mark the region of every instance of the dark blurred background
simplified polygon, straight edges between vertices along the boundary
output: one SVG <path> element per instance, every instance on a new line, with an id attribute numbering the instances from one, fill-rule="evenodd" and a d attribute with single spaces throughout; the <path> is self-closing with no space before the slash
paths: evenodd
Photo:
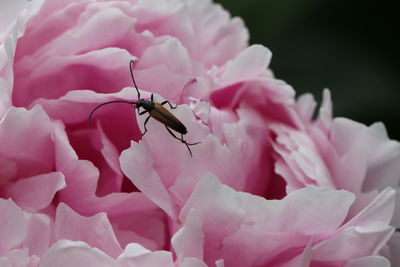
<path id="1" fill-rule="evenodd" d="M 260 43 L 269 48 L 273 54 L 271 68 L 274 72 L 276 77 L 284 80 L 294 87 L 298 96 L 306 92 L 310 92 L 320 102 L 323 88 L 329 88 L 332 94 L 335 116 L 343 116 L 369 125 L 376 121 L 382 121 L 388 129 L 389 136 L 394 139 L 400 140 L 400 90 L 399 63 L 400 59 L 399 32 L 396 7 L 385 2 L 361 1 L 280 0 L 249 0 L 245 1 L 231 0 L 214 0 L 219 3 L 233 15 L 242 17 L 250 33 L 250 44 Z"/>

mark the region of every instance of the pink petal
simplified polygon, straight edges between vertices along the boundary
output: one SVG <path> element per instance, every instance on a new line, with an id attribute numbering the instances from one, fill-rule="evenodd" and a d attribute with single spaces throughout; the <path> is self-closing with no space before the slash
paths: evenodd
<path id="1" fill-rule="evenodd" d="M 66 55 L 54 57 L 45 57 L 46 61 L 41 63 L 37 68 L 28 75 L 21 77 L 17 76 L 14 90 L 13 99 L 15 104 L 27 106 L 36 103 L 40 104 L 47 101 L 55 103 L 49 108 L 44 106 L 44 109 L 50 114 L 56 113 L 54 117 L 69 116 L 75 117 L 87 107 L 75 105 L 77 109 L 72 112 L 67 112 L 65 105 L 56 106 L 55 100 L 63 96 L 73 88 L 83 88 L 100 92 L 106 92 L 107 86 L 115 85 L 117 89 L 132 85 L 128 67 L 129 59 L 133 59 L 127 51 L 115 48 L 109 48 L 107 49 L 91 51 L 78 56 Z M 25 58 L 15 65 L 19 73 L 24 73 L 32 63 L 28 60 L 31 58 Z M 70 79 L 65 74 L 66 69 L 72 72 L 76 72 L 76 78 Z M 105 61 L 115 62 L 113 64 L 100 64 Z M 81 116 L 81 120 L 88 115 L 86 112 L 85 116 Z M 28 95 L 25 88 L 29 88 L 29 94 Z M 47 90 L 42 87 L 47 87 Z"/>
<path id="2" fill-rule="evenodd" d="M 200 144 L 197 148 L 195 156 L 196 161 L 188 161 L 183 167 L 179 176 L 177 177 L 174 185 L 170 187 L 170 191 L 176 199 L 179 205 L 183 205 L 192 192 L 194 187 L 204 174 L 208 172 L 212 173 L 218 177 L 222 183 L 230 186 L 236 190 L 249 192 L 260 195 L 265 194 L 266 189 L 271 181 L 272 169 L 272 164 L 269 159 L 264 153 L 270 148 L 265 137 L 266 128 L 262 125 L 262 119 L 258 114 L 251 110 L 246 108 L 241 108 L 236 111 L 239 118 L 230 123 L 226 121 L 216 121 L 216 123 L 222 122 L 221 137 L 224 141 L 223 143 L 219 140 L 211 135 Z M 213 157 L 208 156 L 213 153 Z"/>
<path id="3" fill-rule="evenodd" d="M 367 130 L 366 126 L 365 126 L 360 123 L 353 121 L 349 119 L 342 118 L 338 118 L 334 120 L 332 127 L 332 141 L 336 149 L 341 156 L 348 151 L 352 151 L 349 149 L 352 147 L 359 146 L 360 138 L 359 140 L 360 135 L 364 135 Z"/>
<path id="4" fill-rule="evenodd" d="M 289 180 L 291 186 L 297 187 L 297 182 L 304 186 L 307 185 L 314 185 L 334 187 L 334 182 L 332 179 L 330 171 L 326 166 L 316 146 L 311 138 L 304 132 L 280 125 L 273 125 L 271 128 L 277 135 L 276 139 L 273 145 L 274 149 L 279 155 L 282 158 L 277 161 L 283 160 L 288 166 L 289 171 L 294 175 L 296 180 Z M 278 170 L 282 172 L 284 164 L 280 163 Z"/>
<path id="5" fill-rule="evenodd" d="M 76 131 L 74 135 L 75 135 L 77 142 L 85 142 L 88 138 L 92 141 L 94 149 L 93 153 L 97 153 L 102 155 L 102 157 L 96 156 L 93 157 L 92 162 L 99 168 L 100 174 L 99 179 L 97 183 L 96 194 L 98 196 L 103 196 L 107 195 L 111 193 L 118 192 L 122 190 L 123 182 L 124 178 L 119 165 L 119 152 L 115 146 L 107 136 L 101 127 L 100 122 L 97 125 L 97 134 L 93 134 L 93 131 L 81 132 Z M 87 149 L 82 145 L 82 150 L 77 151 L 82 153 L 90 154 Z"/>
<path id="6" fill-rule="evenodd" d="M 0 163 L 0 185 L 10 180 L 18 174 L 18 165 L 15 159 L 11 159 L 1 158 Z"/>
<path id="7" fill-rule="evenodd" d="M 131 243 L 125 249 L 124 253 L 117 259 L 118 263 L 122 266 L 135 266 L 152 267 L 157 266 L 174 267 L 174 265 L 171 252 L 165 251 L 156 251 L 152 252 L 143 248 L 139 244 Z"/>
<path id="8" fill-rule="evenodd" d="M 193 75 L 193 65 L 192 60 L 189 55 L 185 47 L 176 39 L 167 39 L 163 42 L 157 45 L 152 46 L 145 50 L 141 57 L 137 67 L 139 69 L 145 69 L 160 65 L 166 65 L 166 66 L 171 74 L 186 76 L 190 76 Z M 171 96 L 166 95 L 165 97 L 169 99 Z M 154 87 L 155 89 L 158 87 Z"/>
<path id="9" fill-rule="evenodd" d="M 2 15 L 0 19 L 0 117 L 3 117 L 8 108 L 12 105 L 12 92 L 14 76 L 13 66 L 13 62 L 15 54 L 15 50 L 17 45 L 18 31 L 17 17 L 23 8 L 27 3 L 24 1 L 14 1 L 9 3 L 4 1 L 0 3 L 0 10 L 2 10 Z"/>
<path id="10" fill-rule="evenodd" d="M 17 249 L 15 249 L 11 251 L 6 255 L 0 258 L 0 265 L 3 266 L 11 267 L 16 266 L 31 267 L 35 267 L 39 266 L 39 262 L 40 260 L 38 256 L 34 255 L 30 256 L 27 250 Z"/>
<path id="11" fill-rule="evenodd" d="M 0 264 L 1 266 L 10 267 L 12 266 L 12 262 L 7 257 L 3 256 L 1 256 L 0 259 Z"/>
<path id="12" fill-rule="evenodd" d="M 391 221 L 395 207 L 395 199 L 396 191 L 389 187 L 384 190 L 366 207 L 359 213 L 340 228 L 344 229 L 351 226 L 358 226 L 371 227 L 372 230 L 374 226 L 388 225 Z"/>
<path id="13" fill-rule="evenodd" d="M 224 72 L 221 76 L 219 82 L 225 86 L 247 80 L 250 80 L 257 77 L 261 74 L 264 73 L 270 63 L 271 53 L 266 47 L 259 45 L 254 45 L 247 48 L 243 51 L 233 60 L 228 63 Z"/>
<path id="14" fill-rule="evenodd" d="M 56 147 L 55 153 L 56 157 L 56 169 L 64 174 L 67 186 L 66 188 L 59 192 L 59 196 L 61 201 L 66 203 L 76 211 L 82 214 L 88 215 L 92 215 L 101 211 L 107 211 L 109 216 L 119 216 L 128 214 L 131 212 L 145 211 L 154 209 L 155 205 L 148 200 L 143 194 L 137 192 L 129 193 L 115 193 L 107 195 L 103 197 L 97 197 L 95 193 L 97 185 L 99 173 L 97 169 L 91 162 L 84 160 L 79 160 L 75 152 L 71 146 L 65 133 L 61 127 L 57 127 L 54 136 Z M 136 202 L 136 206 L 131 204 Z"/>
<path id="15" fill-rule="evenodd" d="M 120 158 L 121 169 L 128 178 L 132 180 L 136 187 L 140 189 L 145 195 L 161 208 L 170 216 L 175 219 L 176 215 L 176 212 L 171 198 L 158 174 L 155 171 L 152 166 L 150 152 L 146 144 L 142 142 L 138 144 L 132 142 L 130 148 L 122 152 Z"/>
<path id="16" fill-rule="evenodd" d="M 275 264 L 290 260 L 295 256 L 301 253 L 312 237 L 323 238 L 332 234 L 336 230 L 346 217 L 349 207 L 354 200 L 354 196 L 350 193 L 345 191 L 339 191 L 314 187 L 309 187 L 291 192 L 287 197 L 279 201 L 267 200 L 246 194 L 241 194 L 242 201 L 245 212 L 245 220 L 242 225 L 241 230 L 225 239 L 225 246 L 222 250 L 227 264 L 236 264 L 233 266 L 242 266 L 254 264 Z M 234 260 L 228 260 L 235 252 L 238 246 L 243 246 L 244 243 L 246 248 L 243 252 L 247 256 Z"/>
<path id="17" fill-rule="evenodd" d="M 352 209 L 352 214 L 354 214 L 362 209 L 377 196 L 376 188 L 380 191 L 384 190 L 386 186 L 398 187 L 399 179 L 398 173 L 400 172 L 400 143 L 388 139 L 379 126 L 374 126 L 368 127 L 350 120 L 344 119 L 335 119 L 332 125 L 332 142 L 338 152 L 343 158 L 342 166 L 337 170 L 338 174 L 337 180 L 343 188 L 355 192 L 358 196 L 357 203 Z M 351 179 L 342 179 L 346 173 L 355 177 Z M 359 169 L 358 173 L 354 171 Z"/>
<path id="18" fill-rule="evenodd" d="M 203 220 L 203 229 L 211 230 L 213 231 L 218 229 L 214 237 L 216 239 L 223 236 L 228 235 L 236 231 L 244 219 L 243 215 L 243 211 L 241 208 L 241 202 L 235 191 L 228 187 L 221 184 L 214 175 L 206 174 L 197 184 L 193 192 L 180 213 L 179 217 L 182 221 L 187 219 L 191 209 L 194 209 L 200 216 Z M 213 209 L 209 209 L 210 205 L 214 207 Z"/>
<path id="19" fill-rule="evenodd" d="M 51 247 L 41 259 L 40 266 L 43 267 L 52 267 L 56 266 L 63 267 L 83 267 L 92 266 L 117 267 L 119 266 L 114 259 L 109 256 L 100 250 L 92 247 L 83 242 L 79 241 L 78 242 L 66 240 L 59 240 Z"/>
<path id="20" fill-rule="evenodd" d="M 208 1 L 186 1 L 184 4 L 177 2 L 165 4 L 158 3 L 156 9 L 153 2 L 138 2 L 135 15 L 138 19 L 138 23 L 137 27 L 141 31 L 145 29 L 149 31 L 156 36 L 171 36 L 181 41 L 184 46 L 188 48 L 192 57 L 201 62 L 208 67 L 215 65 L 222 65 L 229 59 L 233 57 L 247 46 L 248 34 L 243 22 L 240 18 L 231 19 L 228 12 Z"/>
<path id="21" fill-rule="evenodd" d="M 374 152 L 369 159 L 368 172 L 365 180 L 364 187 L 368 190 L 379 188 L 381 190 L 387 186 L 391 186 L 395 188 L 398 184 L 399 180 L 400 164 L 400 143 L 395 140 L 391 140 L 386 136 L 379 136 L 379 131 L 387 132 L 383 125 L 384 124 L 374 124 L 369 127 L 370 133 L 372 136 L 370 143 Z"/>
<path id="22" fill-rule="evenodd" d="M 211 131 L 213 135 L 221 140 L 224 140 L 224 125 L 237 122 L 237 116 L 235 113 L 228 110 L 222 109 L 218 109 L 214 107 L 211 107 L 209 116 L 210 116 L 209 122 L 212 122 L 210 126 Z"/>
<path id="23" fill-rule="evenodd" d="M 183 262 L 178 266 L 183 267 L 206 267 L 209 266 L 202 261 L 197 258 L 192 258 L 188 257 L 190 258 L 185 258 Z"/>
<path id="24" fill-rule="evenodd" d="M 349 261 L 344 267 L 389 267 L 392 265 L 391 264 L 386 258 L 379 256 L 368 256 L 359 258 Z"/>
<path id="25" fill-rule="evenodd" d="M 331 238 L 324 241 L 314 247 L 315 253 L 313 259 L 317 261 L 335 261 L 340 262 L 344 259 L 349 259 L 376 254 L 381 250 L 383 245 L 388 241 L 393 232 L 393 227 L 389 226 L 390 221 L 394 211 L 395 191 L 388 187 L 386 190 L 382 191 L 374 201 L 369 204 L 366 208 L 340 228 L 339 233 Z"/>
<path id="26" fill-rule="evenodd" d="M 3 117 L 7 110 L 11 105 L 11 86 L 6 84 L 6 83 L 2 77 L 0 77 L 0 117 Z M 0 61 L 2 60 L 0 54 Z M 1 54 L 1 50 L 0 52 Z"/>
<path id="27" fill-rule="evenodd" d="M 160 209 L 155 207 L 152 209 L 144 209 L 143 211 L 129 212 L 123 216 L 115 216 L 110 218 L 116 236 L 121 246 L 124 247 L 133 242 L 138 243 L 150 250 L 160 250 L 165 248 L 165 246 L 169 244 L 169 225 L 167 215 Z M 133 200 L 129 202 L 137 205 L 141 205 L 139 201 Z"/>
<path id="28" fill-rule="evenodd" d="M 307 244 L 307 245 L 304 250 L 300 255 L 285 263 L 285 266 L 290 267 L 309 267 L 311 263 L 312 259 L 312 245 L 314 241 L 314 238 L 311 238 Z"/>
<path id="29" fill-rule="evenodd" d="M 54 127 L 47 115 L 40 106 L 36 106 L 28 111 L 23 108 L 17 108 L 11 107 L 5 115 L 0 124 L 0 133 L 2 137 L 0 140 L 0 153 L 6 158 L 11 159 L 17 164 L 18 172 L 16 175 L 20 177 L 27 177 L 49 172 L 53 170 L 54 154 L 54 146 L 52 138 Z M 25 135 L 29 132 L 29 138 Z"/>
<path id="30" fill-rule="evenodd" d="M 227 11 L 209 1 L 197 1 L 191 0 L 187 2 L 189 14 L 189 19 L 191 20 L 196 38 L 196 42 L 192 43 L 190 47 L 193 57 L 204 62 L 205 65 L 209 67 L 213 65 L 219 66 L 223 64 L 228 60 L 234 57 L 247 46 L 248 38 L 249 38 L 248 33 L 241 18 L 235 18 L 231 19 Z"/>
<path id="31" fill-rule="evenodd" d="M 400 254 L 398 253 L 400 250 L 400 233 L 397 231 L 396 230 L 391 238 L 388 243 L 389 249 L 389 257 L 388 257 L 393 265 L 391 266 L 395 267 L 399 267 L 400 265 Z"/>
<path id="32" fill-rule="evenodd" d="M 201 220 L 194 210 L 191 210 L 182 228 L 179 229 L 172 238 L 171 242 L 174 249 L 177 255 L 178 261 L 183 266 L 187 258 L 196 258 L 199 260 L 203 260 L 203 254 L 204 236 L 202 232 L 202 225 Z"/>
<path id="33" fill-rule="evenodd" d="M 385 243 L 388 241 L 394 230 L 393 227 L 385 226 L 387 227 L 382 226 L 381 229 L 376 229 L 372 231 L 366 227 L 354 227 L 348 228 L 339 234 L 321 243 L 314 247 L 314 252 L 313 261 L 320 262 L 335 262 L 340 265 L 349 259 L 371 255 L 376 255 Z"/>
<path id="34" fill-rule="evenodd" d="M 222 259 L 218 260 L 215 262 L 216 267 L 224 267 L 225 265 L 224 264 L 224 260 Z"/>
<path id="35" fill-rule="evenodd" d="M 27 26 L 28 29 L 21 38 L 18 49 L 22 55 L 31 55 L 37 50 L 45 45 L 53 39 L 68 30 L 71 26 L 75 24 L 79 13 L 83 12 L 85 5 L 81 3 L 79 4 L 74 3 L 72 4 L 67 1 L 60 1 L 56 3 L 50 3 L 46 1 L 44 2 L 31 2 L 34 6 L 33 10 L 35 10 L 37 14 L 30 20 Z M 57 28 L 53 26 L 57 24 Z"/>
<path id="36" fill-rule="evenodd" d="M 34 3 L 20 0 L 9 2 L 3 1 L 0 5 L 1 14 L 0 23 L 0 117 L 3 117 L 6 111 L 12 104 L 13 85 L 15 81 L 14 76 L 14 59 L 17 45 L 17 41 L 24 33 L 27 22 L 36 14 L 39 7 L 40 7 L 41 3 L 35 2 Z"/>
<path id="37" fill-rule="evenodd" d="M 151 253 L 151 251 L 145 248 L 139 244 L 135 243 L 131 243 L 126 246 L 124 251 L 118 258 L 118 260 L 122 260 L 131 258 Z"/>
<path id="38" fill-rule="evenodd" d="M 105 47 L 109 47 L 115 41 L 125 37 L 132 29 L 134 23 L 133 19 L 123 14 L 122 10 L 115 8 L 106 8 L 98 9 L 92 8 L 85 11 L 87 17 L 83 19 L 84 14 L 78 14 L 82 17 L 77 22 L 72 29 L 64 32 L 38 49 L 35 56 L 41 56 L 50 52 L 56 54 L 66 55 L 77 54 L 81 54 L 87 51 L 94 51 Z M 110 25 L 114 25 L 116 28 L 110 28 Z M 79 38 L 79 42 L 75 41 Z M 105 31 L 108 34 L 104 35 Z"/>
<path id="39" fill-rule="evenodd" d="M 306 245 L 313 236 L 323 238 L 333 234 L 346 217 L 349 207 L 354 200 L 354 196 L 349 192 L 310 187 L 294 191 L 282 200 L 268 200 L 248 194 L 235 192 L 230 188 L 219 183 L 216 179 L 206 175 L 196 186 L 192 194 L 181 211 L 180 216 L 181 221 L 186 217 L 190 209 L 194 209 L 202 220 L 205 239 L 204 252 L 204 258 L 207 263 L 214 262 L 219 259 L 223 258 L 228 266 L 245 266 L 271 264 L 288 261 L 301 253 Z M 240 251 L 242 257 L 234 257 Z"/>
<path id="40" fill-rule="evenodd" d="M 23 207 L 27 210 L 33 211 L 37 211 L 45 208 L 50 205 L 53 199 L 55 194 L 66 186 L 64 176 L 61 172 L 53 172 L 50 173 L 39 175 L 19 180 L 15 183 L 8 189 L 7 196 L 12 197 L 16 203 Z"/>
<path id="41" fill-rule="evenodd" d="M 50 240 L 53 228 L 49 217 L 43 214 L 31 214 L 30 216 L 26 215 L 28 224 L 28 231 L 26 236 L 23 242 L 23 247 L 29 248 L 30 255 L 36 255 L 40 257 L 46 252 L 50 245 Z"/>
<path id="42" fill-rule="evenodd" d="M 319 111 L 319 119 L 318 123 L 322 124 L 321 125 L 320 128 L 326 132 L 330 129 L 332 123 L 333 113 L 332 108 L 333 110 L 331 96 L 329 89 L 325 89 L 323 92 L 323 101 L 321 105 L 321 107 Z"/>
<path id="43" fill-rule="evenodd" d="M 195 160 L 188 161 L 183 167 L 180 174 L 176 179 L 175 185 L 171 186 L 170 191 L 174 196 L 179 204 L 183 205 L 189 197 L 198 181 L 208 172 L 218 175 L 225 183 L 232 184 L 232 186 L 239 188 L 243 188 L 243 182 L 246 176 L 243 172 L 248 169 L 241 168 L 237 165 L 232 153 L 228 147 L 222 145 L 218 139 L 210 135 L 208 138 L 204 140 L 194 153 L 196 158 Z M 208 156 L 212 153 L 213 157 Z M 231 166 L 228 169 L 227 166 Z"/>
<path id="44" fill-rule="evenodd" d="M 317 103 L 316 103 L 312 94 L 303 94 L 297 99 L 296 108 L 297 112 L 302 120 L 305 122 L 311 121 Z"/>
<path id="45" fill-rule="evenodd" d="M 21 209 L 10 199 L 6 200 L 0 198 L 0 230 L 0 256 L 6 253 L 10 250 L 20 245 L 23 241 L 27 234 L 28 229 L 28 225 L 26 221 L 23 213 Z"/>
<path id="46" fill-rule="evenodd" d="M 181 221 L 185 221 L 188 216 L 191 209 L 195 210 L 202 220 L 203 224 L 203 231 L 205 235 L 205 253 L 214 251 L 214 254 L 221 247 L 221 243 L 224 238 L 238 231 L 244 219 L 244 212 L 241 207 L 241 201 L 236 192 L 227 186 L 222 185 L 215 177 L 207 173 L 197 184 L 192 194 L 181 211 L 179 217 Z M 207 259 L 208 260 L 214 261 L 222 258 Z"/>
<path id="47" fill-rule="evenodd" d="M 298 190 L 292 192 L 286 197 L 280 201 L 268 201 L 260 198 L 245 194 L 242 195 L 244 208 L 246 211 L 246 220 L 255 222 L 261 221 L 267 225 L 264 226 L 279 232 L 280 231 L 287 232 L 288 228 L 292 234 L 305 234 L 309 236 L 320 235 L 322 236 L 334 232 L 339 225 L 343 222 L 347 215 L 348 210 L 350 206 L 354 201 L 354 194 L 343 190 L 338 191 L 326 188 L 313 187 L 309 187 Z M 296 224 L 292 224 L 291 221 L 296 221 Z M 267 218 L 275 218 L 272 221 Z M 332 211 L 332 207 L 337 207 Z"/>
<path id="48" fill-rule="evenodd" d="M 115 236 L 111 225 L 105 213 L 100 213 L 90 217 L 84 217 L 77 214 L 65 204 L 61 203 L 58 207 L 55 222 L 55 233 L 57 239 L 67 239 L 87 242 L 90 246 L 96 247 L 113 257 L 116 257 L 122 253 L 122 250 Z"/>
<path id="49" fill-rule="evenodd" d="M 0 10 L 2 11 L 2 15 L 0 19 L 0 32 L 2 33 L 6 33 L 10 26 L 15 23 L 17 18 L 21 12 L 26 6 L 28 2 L 21 0 L 16 0 L 18 1 L 13 1 L 9 3 L 5 2 L 1 2 L 0 5 Z M 2 35 L 4 34 L 0 35 L 0 40 L 2 43 L 5 38 L 6 37 Z"/>
<path id="50" fill-rule="evenodd" d="M 214 105 L 220 109 L 226 108 L 233 109 L 239 106 L 251 106 L 253 110 L 257 111 L 263 116 L 265 120 L 271 121 L 277 121 L 297 128 L 297 127 L 301 125 L 301 121 L 294 109 L 290 108 L 294 103 L 293 99 L 294 93 L 293 88 L 284 82 L 264 74 L 263 76 L 258 76 L 251 80 L 242 81 L 238 83 L 227 86 L 218 87 L 210 96 L 210 98 Z M 216 79 L 215 83 L 218 83 L 218 79 Z"/>

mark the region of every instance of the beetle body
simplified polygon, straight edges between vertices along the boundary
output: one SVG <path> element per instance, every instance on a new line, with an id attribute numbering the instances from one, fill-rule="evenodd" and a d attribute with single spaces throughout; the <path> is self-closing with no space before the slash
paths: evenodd
<path id="1" fill-rule="evenodd" d="M 137 109 L 138 108 L 143 107 L 146 111 L 150 111 L 150 110 L 154 109 L 155 105 L 155 102 L 153 101 L 151 101 L 143 99 L 139 99 L 138 101 L 134 103 Z"/>
<path id="2" fill-rule="evenodd" d="M 193 155 L 189 147 L 193 145 L 199 144 L 199 142 L 195 143 L 189 143 L 183 139 L 183 135 L 187 134 L 187 129 L 182 122 L 179 121 L 171 112 L 166 109 L 163 105 L 168 104 L 172 110 L 178 107 L 177 106 L 173 107 L 169 101 L 164 101 L 160 103 L 156 103 L 153 98 L 153 94 L 151 94 L 151 99 L 147 100 L 140 98 L 140 93 L 134 79 L 132 67 L 133 61 L 130 61 L 130 67 L 131 75 L 132 79 L 137 91 L 138 95 L 138 100 L 134 101 L 116 100 L 103 103 L 99 105 L 93 109 L 89 116 L 89 123 L 92 116 L 97 109 L 104 105 L 115 103 L 124 103 L 134 105 L 137 110 L 139 115 L 147 113 L 149 114 L 144 123 L 144 128 L 145 130 L 142 134 L 142 138 L 147 131 L 146 125 L 150 118 L 153 118 L 163 124 L 164 124 L 167 130 L 171 136 L 185 144 L 191 156 Z M 180 138 L 175 135 L 171 130 L 171 129 L 181 134 Z M 140 112 L 140 108 L 144 108 L 144 111 Z"/>
<path id="3" fill-rule="evenodd" d="M 148 110 L 148 112 L 151 117 L 164 124 L 168 127 L 183 135 L 187 134 L 187 130 L 183 123 L 180 122 L 175 116 L 159 103 L 154 103 L 154 107 L 150 110 Z"/>

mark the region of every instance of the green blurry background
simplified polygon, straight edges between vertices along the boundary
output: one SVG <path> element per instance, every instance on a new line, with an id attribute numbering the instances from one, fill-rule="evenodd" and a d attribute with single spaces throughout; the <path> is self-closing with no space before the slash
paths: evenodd
<path id="1" fill-rule="evenodd" d="M 385 2 L 365 1 L 273 0 L 214 0 L 219 3 L 233 15 L 242 17 L 250 33 L 250 44 L 259 43 L 265 45 L 272 51 L 273 55 L 271 67 L 277 78 L 283 79 L 294 87 L 298 95 L 307 92 L 312 92 L 319 102 L 324 88 L 329 88 L 332 93 L 335 116 L 344 116 L 364 123 L 368 125 L 376 121 L 381 121 L 385 123 L 390 137 L 400 141 L 400 78 L 398 74 L 399 70 L 399 30 L 396 26 L 396 9 Z"/>

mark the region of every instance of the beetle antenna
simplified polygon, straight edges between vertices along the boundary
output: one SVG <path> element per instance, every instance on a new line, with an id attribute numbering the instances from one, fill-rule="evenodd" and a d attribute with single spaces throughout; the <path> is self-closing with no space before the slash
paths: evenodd
<path id="1" fill-rule="evenodd" d="M 135 81 L 133 73 L 133 67 L 132 67 L 134 63 L 134 60 L 131 60 L 129 64 L 130 69 L 130 73 L 134 84 L 136 88 L 138 95 L 138 100 L 141 99 L 140 96 L 140 91 L 139 93 L 138 87 Z"/>
<path id="2" fill-rule="evenodd" d="M 133 105 L 132 104 L 136 105 L 137 103 L 138 102 L 133 102 L 121 100 L 113 100 L 115 101 L 110 101 L 100 104 L 93 109 L 90 114 L 88 118 L 89 125 L 91 122 L 91 118 L 92 116 L 97 110 L 98 109 L 103 106 L 108 104 L 117 103 L 124 103 L 129 104 Z"/>

